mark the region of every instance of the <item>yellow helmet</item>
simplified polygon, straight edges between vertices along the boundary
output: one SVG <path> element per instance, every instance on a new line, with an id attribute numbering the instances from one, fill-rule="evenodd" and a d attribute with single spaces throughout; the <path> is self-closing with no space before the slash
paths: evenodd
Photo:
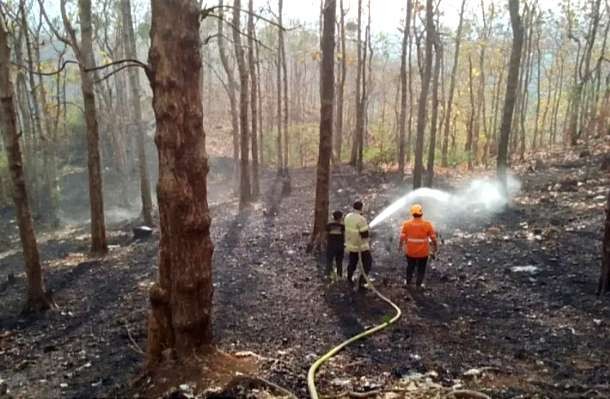
<path id="1" fill-rule="evenodd" d="M 410 209 L 411 215 L 414 216 L 422 216 L 423 214 L 423 207 L 419 204 L 413 204 Z"/>

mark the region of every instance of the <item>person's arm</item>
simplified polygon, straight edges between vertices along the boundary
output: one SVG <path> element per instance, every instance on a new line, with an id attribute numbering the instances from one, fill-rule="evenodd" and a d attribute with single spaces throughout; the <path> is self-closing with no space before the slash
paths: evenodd
<path id="1" fill-rule="evenodd" d="M 369 238 L 369 229 L 368 224 L 365 219 L 362 219 L 362 221 L 360 225 L 358 226 L 358 230 L 361 238 L 364 239 Z"/>

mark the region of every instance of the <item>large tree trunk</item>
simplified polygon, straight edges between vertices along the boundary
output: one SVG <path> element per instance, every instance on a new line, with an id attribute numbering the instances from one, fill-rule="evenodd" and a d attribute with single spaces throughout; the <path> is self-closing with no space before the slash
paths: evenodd
<path id="1" fill-rule="evenodd" d="M 473 162 L 474 132 L 475 128 L 474 126 L 476 118 L 475 97 L 473 85 L 473 71 L 472 58 L 469 53 L 468 60 L 468 87 L 470 103 L 470 111 L 469 118 L 467 126 L 467 136 L 465 146 L 465 150 L 467 157 L 468 170 L 473 170 Z"/>
<path id="2" fill-rule="evenodd" d="M 138 161 L 138 166 L 142 207 L 142 217 L 145 224 L 149 226 L 153 224 L 152 215 L 152 202 L 145 144 L 145 134 L 142 119 L 142 114 L 140 98 L 141 94 L 141 88 L 139 74 L 139 70 L 130 67 L 129 74 L 130 100 L 131 100 L 133 124 L 134 124 L 136 131 Z M 127 58 L 137 59 L 136 42 L 130 0 L 121 0 L 121 4 L 125 49 Z"/>
<path id="3" fill-rule="evenodd" d="M 336 5 L 336 0 L 326 0 L 324 7 L 323 22 L 322 50 L 320 99 L 321 103 L 320 113 L 319 144 L 316 187 L 316 193 L 314 211 L 314 226 L 310 242 L 318 248 L 324 237 L 325 227 L 328 220 L 329 208 L 330 164 L 332 153 L 333 116 L 334 100 L 334 60 Z"/>
<path id="4" fill-rule="evenodd" d="M 463 17 L 466 0 L 462 0 L 459 17 L 459 21 L 456 35 L 454 57 L 450 81 L 447 103 L 447 109 L 445 113 L 445 118 L 444 131 L 441 150 L 441 166 L 446 167 L 448 166 L 448 153 L 449 135 L 451 124 L 451 115 L 456 82 L 455 82 L 457 73 L 459 54 L 463 24 Z"/>
<path id="5" fill-rule="evenodd" d="M 236 95 L 237 85 L 235 80 L 233 68 L 229 63 L 225 47 L 225 41 L 223 13 L 223 1 L 220 0 L 219 5 L 218 32 L 218 46 L 220 59 L 224 70 L 227 76 L 228 95 L 230 104 L 230 110 L 232 134 L 233 156 L 234 165 L 233 174 L 233 181 L 234 187 L 236 190 L 238 186 L 239 168 L 239 120 Z"/>
<path id="6" fill-rule="evenodd" d="M 13 86 L 10 80 L 10 50 L 8 46 L 8 35 L 2 18 L 0 18 L 0 128 L 4 135 L 4 141 L 13 188 L 13 197 L 16 210 L 16 216 L 22 245 L 27 281 L 27 294 L 24 312 L 44 310 L 52 306 L 52 302 L 45 289 L 40 261 L 26 187 L 20 146 L 15 107 Z"/>
<path id="7" fill-rule="evenodd" d="M 250 178 L 249 167 L 249 143 L 250 139 L 248 119 L 249 97 L 249 77 L 244 54 L 241 38 L 241 20 L 240 16 L 241 10 L 241 0 L 234 0 L 233 7 L 233 13 L 232 28 L 236 59 L 238 67 L 240 86 L 239 92 L 240 96 L 239 107 L 240 133 L 240 184 L 239 197 L 240 208 L 246 206 L 251 200 Z"/>
<path id="8" fill-rule="evenodd" d="M 288 82 L 287 65 L 285 43 L 284 31 L 283 27 L 280 31 L 279 40 L 281 59 L 282 75 L 283 103 L 284 108 L 283 113 L 283 125 L 282 129 L 284 134 L 283 146 L 284 148 L 283 163 L 284 161 L 283 169 L 287 172 L 289 164 L 289 138 L 290 136 L 288 128 L 289 114 Z M 280 24 L 282 27 L 282 19 L 280 13 Z"/>
<path id="9" fill-rule="evenodd" d="M 207 182 L 208 165 L 206 152 L 200 79 L 202 63 L 199 31 L 201 13 L 196 0 L 152 0 L 151 45 L 149 55 L 150 69 L 149 76 L 153 92 L 153 105 L 156 121 L 156 142 L 159 158 L 159 180 L 157 191 L 161 230 L 158 281 L 150 289 L 151 311 L 149 317 L 148 344 L 149 365 L 161 360 L 161 351 L 172 349 L 179 359 L 191 356 L 194 350 L 212 341 L 211 319 L 212 295 L 212 259 L 213 247 L 210 237 L 210 218 L 207 201 Z"/>
<path id="10" fill-rule="evenodd" d="M 87 129 L 87 138 L 90 206 L 91 214 L 91 234 L 92 238 L 91 251 L 97 254 L 103 254 L 107 252 L 107 246 L 105 230 L 103 193 L 102 188 L 101 160 L 99 146 L 99 132 L 98 128 L 93 76 L 90 70 L 95 67 L 92 38 L 93 34 L 91 22 L 91 0 L 79 0 L 79 14 L 81 29 L 81 41 L 79 46 L 75 32 L 68 19 L 65 8 L 65 0 L 61 0 L 63 22 L 71 38 L 71 44 L 79 62 L 79 67 L 85 114 L 85 121 Z"/>
<path id="11" fill-rule="evenodd" d="M 426 112 L 428 97 L 429 86 L 431 77 L 432 61 L 432 48 L 435 35 L 432 0 L 426 0 L 426 35 L 425 50 L 424 69 L 422 79 L 420 97 L 418 107 L 417 130 L 414 173 L 413 178 L 413 185 L 414 189 L 421 187 L 423 174 L 423 159 L 424 137 L 426 126 Z"/>
<path id="12" fill-rule="evenodd" d="M 499 141 L 497 164 L 497 174 L 506 190 L 507 184 L 508 152 L 508 145 L 510 136 L 511 126 L 518 85 L 520 60 L 523 46 L 523 27 L 519 11 L 519 0 L 509 0 L 509 8 L 513 37 L 508 74 L 507 81 Z"/>
<path id="13" fill-rule="evenodd" d="M 434 173 L 434 166 L 436 146 L 436 138 L 438 114 L 438 108 L 439 102 L 438 97 L 440 74 L 443 55 L 443 49 L 440 34 L 435 39 L 435 59 L 432 94 L 432 113 L 430 125 L 430 136 L 428 152 L 426 185 L 430 187 L 433 183 Z"/>
<path id="14" fill-rule="evenodd" d="M 340 162 L 341 158 L 343 144 L 344 98 L 344 94 L 347 71 L 347 62 L 346 57 L 347 55 L 345 29 L 345 18 L 346 12 L 343 6 L 343 0 L 340 0 L 340 30 L 341 50 L 340 73 L 339 82 L 337 90 L 337 100 L 336 131 L 334 132 L 335 136 L 335 156 L 336 162 Z"/>
<path id="15" fill-rule="evenodd" d="M 248 33 L 248 57 L 249 71 L 251 78 L 250 105 L 251 109 L 251 125 L 252 129 L 251 134 L 252 172 L 252 198 L 258 198 L 260 194 L 259 173 L 258 150 L 258 109 L 257 105 L 258 95 L 258 77 L 256 69 L 255 52 L 255 38 L 256 34 L 254 22 L 254 11 L 253 0 L 249 0 Z"/>
<path id="16" fill-rule="evenodd" d="M 610 191 L 608 197 L 606 208 L 606 213 L 605 230 L 603 242 L 602 253 L 602 264 L 598 290 L 598 294 L 603 294 L 607 293 L 610 287 Z"/>
<path id="17" fill-rule="evenodd" d="M 398 171 L 401 179 L 403 178 L 405 166 L 405 136 L 406 124 L 407 102 L 407 57 L 408 43 L 410 35 L 410 26 L 412 6 L 412 0 L 407 0 L 406 9 L 406 15 L 402 41 L 401 54 L 400 79 L 400 91 L 401 95 L 400 100 L 400 110 L 398 124 L 398 133 L 399 137 L 398 150 Z"/>

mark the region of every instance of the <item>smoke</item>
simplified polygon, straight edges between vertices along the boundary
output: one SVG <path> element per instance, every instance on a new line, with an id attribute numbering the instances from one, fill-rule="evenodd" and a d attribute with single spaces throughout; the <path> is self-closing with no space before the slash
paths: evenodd
<path id="1" fill-rule="evenodd" d="M 384 209 L 371 221 L 370 226 L 372 228 L 386 222 L 397 222 L 397 219 L 403 220 L 409 216 L 409 209 L 412 204 L 417 203 L 423 205 L 426 218 L 437 224 L 449 224 L 454 223 L 460 219 L 462 215 L 475 216 L 473 215 L 490 216 L 500 211 L 520 192 L 521 182 L 513 176 L 509 176 L 507 180 L 507 191 L 503 190 L 502 184 L 496 179 L 482 178 L 469 181 L 464 187 L 453 192 L 449 192 L 436 189 L 422 188 L 412 191 L 403 196 Z"/>

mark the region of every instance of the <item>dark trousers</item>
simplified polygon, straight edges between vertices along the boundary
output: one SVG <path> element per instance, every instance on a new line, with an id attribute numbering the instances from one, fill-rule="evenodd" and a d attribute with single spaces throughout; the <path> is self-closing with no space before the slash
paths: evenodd
<path id="1" fill-rule="evenodd" d="M 413 274 L 416 269 L 416 286 L 421 286 L 425 276 L 425 273 L 428 260 L 428 257 L 420 258 L 414 258 L 407 256 L 407 273 L 406 280 L 408 285 L 412 280 Z"/>
<path id="2" fill-rule="evenodd" d="M 352 282 L 353 275 L 357 267 L 359 254 L 358 252 L 349 252 L 349 260 L 347 272 L 348 273 L 347 278 L 348 282 Z M 369 250 L 360 252 L 364 271 L 368 276 L 372 266 L 372 257 L 371 252 Z M 360 286 L 364 286 L 365 280 L 363 276 L 360 276 L 359 283 Z"/>
<path id="3" fill-rule="evenodd" d="M 341 277 L 343 268 L 344 248 L 343 244 L 339 245 L 329 245 L 327 248 L 327 257 L 326 274 L 330 275 L 332 267 L 332 263 L 335 262 L 336 266 L 336 272 L 339 277 Z"/>

